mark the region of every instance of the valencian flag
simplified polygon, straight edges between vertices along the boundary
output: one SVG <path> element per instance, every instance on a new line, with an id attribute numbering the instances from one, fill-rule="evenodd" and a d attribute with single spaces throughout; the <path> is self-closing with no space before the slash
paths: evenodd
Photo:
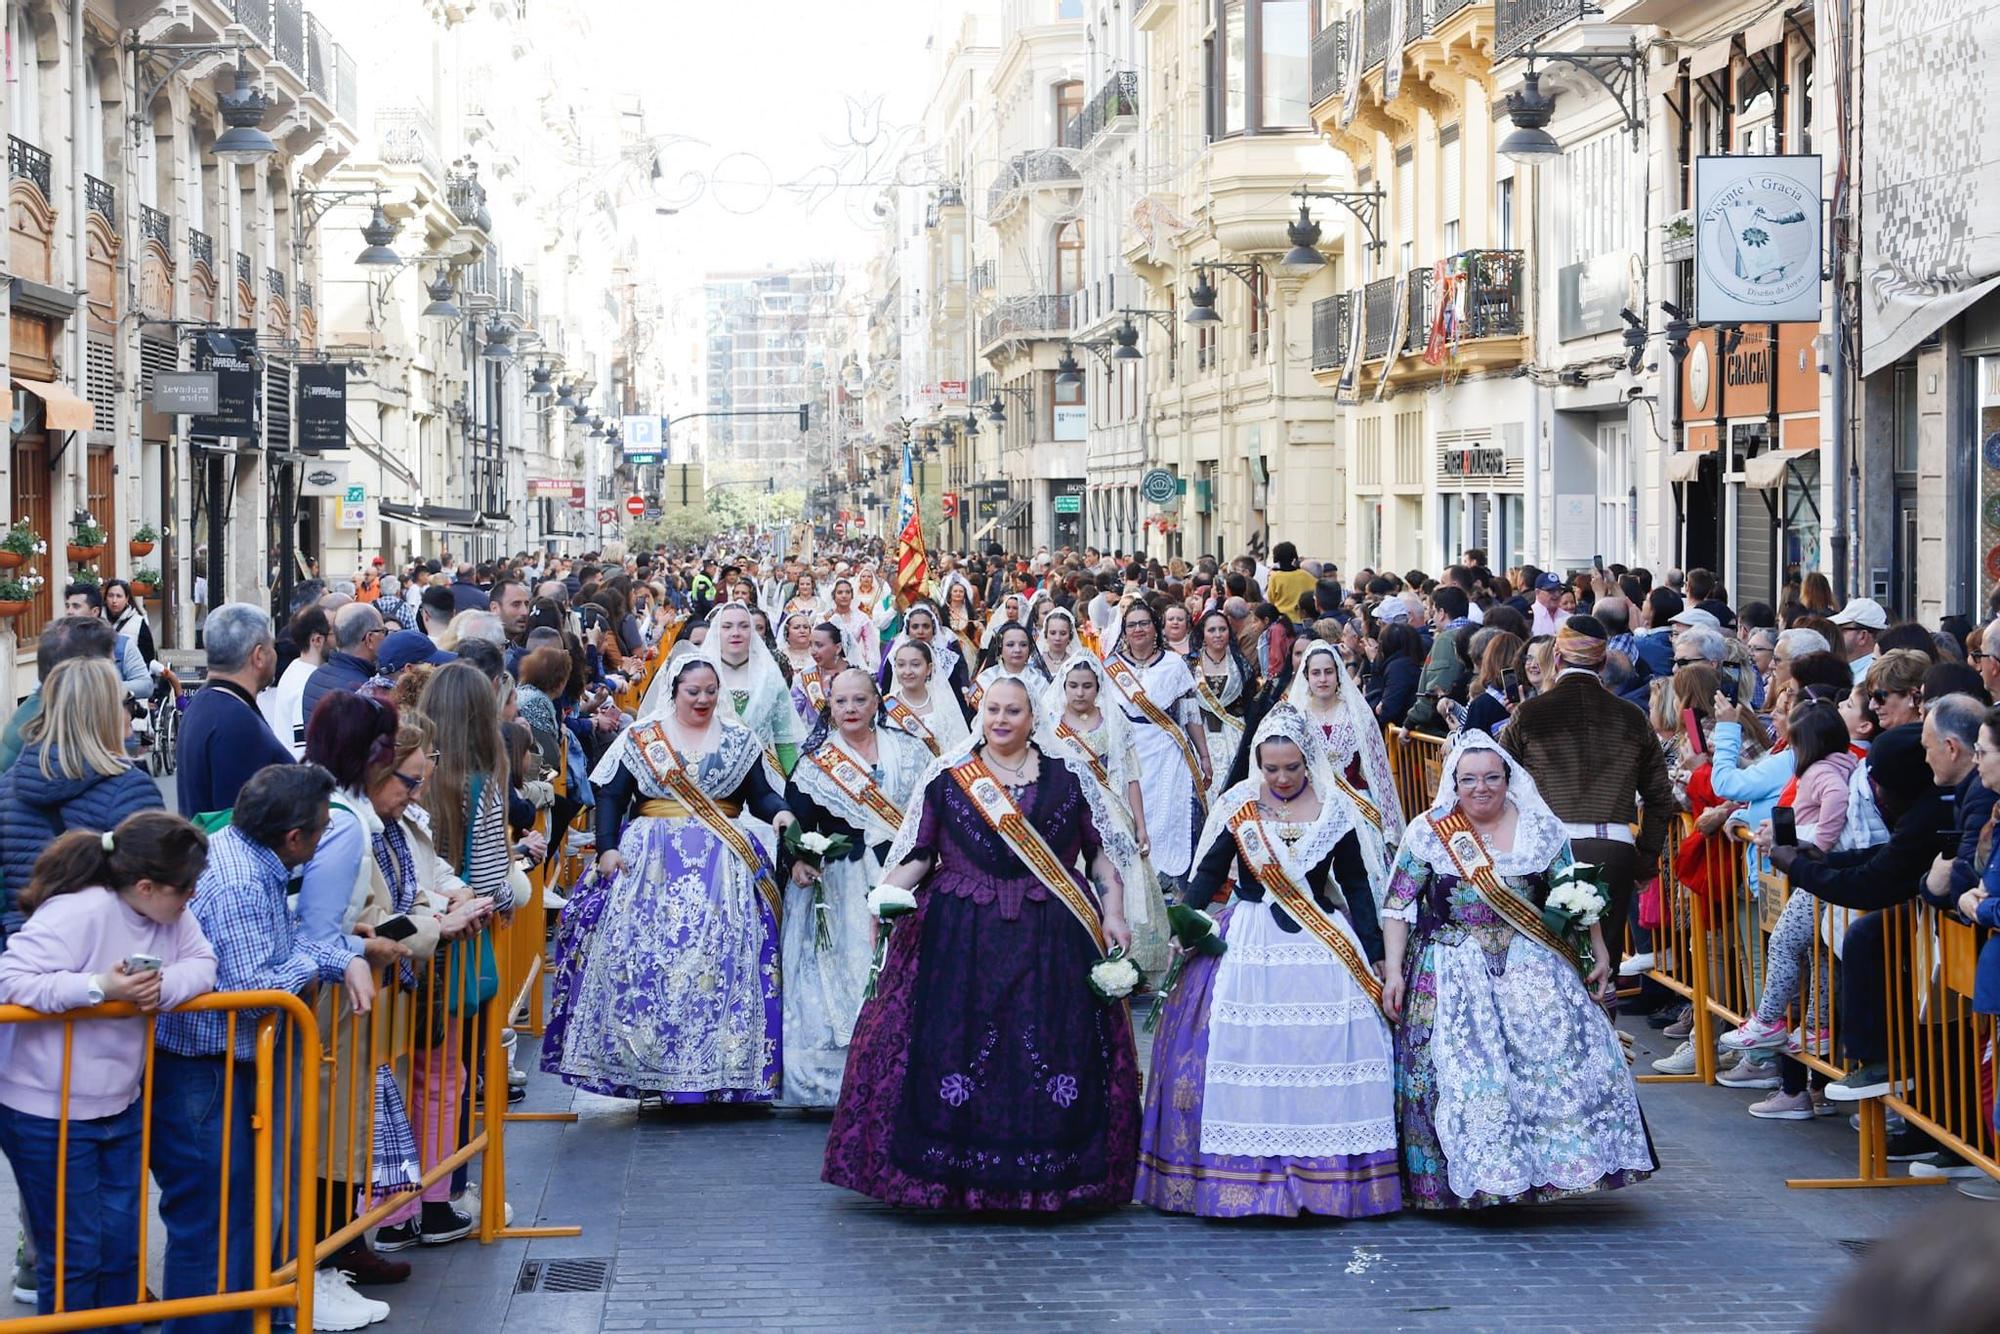
<path id="1" fill-rule="evenodd" d="M 922 536 L 920 506 L 914 483 L 910 447 L 906 441 L 903 448 L 898 516 L 898 531 L 895 581 L 899 606 L 906 606 L 921 594 L 929 579 L 928 559 Z"/>

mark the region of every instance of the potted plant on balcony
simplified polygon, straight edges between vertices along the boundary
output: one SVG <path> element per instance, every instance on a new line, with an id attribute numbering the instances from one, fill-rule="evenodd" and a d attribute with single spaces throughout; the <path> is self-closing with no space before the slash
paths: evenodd
<path id="1" fill-rule="evenodd" d="M 86 584 L 94 586 L 100 585 L 102 581 L 102 576 L 94 566 L 86 565 L 71 566 L 67 579 L 68 584 Z"/>
<path id="2" fill-rule="evenodd" d="M 30 607 L 34 598 L 46 581 L 38 574 L 31 571 L 19 575 L 11 574 L 0 575 L 0 619 L 10 620 L 24 614 Z"/>
<path id="3" fill-rule="evenodd" d="M 23 565 L 34 556 L 46 554 L 48 544 L 35 533 L 28 519 L 23 518 L 15 522 L 0 539 L 0 570 L 14 569 Z"/>
<path id="4" fill-rule="evenodd" d="M 147 556 L 154 550 L 158 539 L 158 533 L 151 524 L 142 524 L 134 533 L 129 544 L 130 555 L 135 558 Z"/>
<path id="5" fill-rule="evenodd" d="M 132 592 L 139 597 L 147 597 L 152 595 L 161 582 L 161 574 L 158 568 L 150 566 L 139 566 L 132 573 L 129 583 Z"/>
<path id="6" fill-rule="evenodd" d="M 67 547 L 67 556 L 72 561 L 89 561 L 95 559 L 103 553 L 106 539 L 104 531 L 89 512 L 84 511 L 73 521 L 73 533 Z"/>
<path id="7" fill-rule="evenodd" d="M 1694 250 L 1694 230 L 1691 210 L 1684 210 L 1665 221 L 1661 226 L 1663 235 L 1662 252 L 1663 261 L 1673 262 L 1690 258 Z"/>

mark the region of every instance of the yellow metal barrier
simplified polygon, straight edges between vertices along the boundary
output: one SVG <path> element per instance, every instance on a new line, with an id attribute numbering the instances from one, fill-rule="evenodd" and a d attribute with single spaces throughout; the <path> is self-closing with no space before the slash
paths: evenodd
<path id="1" fill-rule="evenodd" d="M 1405 817 L 1409 818 L 1429 807 L 1436 791 L 1446 742 L 1445 738 L 1406 730 L 1396 725 L 1385 728 L 1385 739 L 1398 798 Z"/>
<path id="2" fill-rule="evenodd" d="M 1890 1078 L 1903 1089 L 1881 1100 L 1950 1150 L 2000 1179 L 2000 1159 L 1992 1123 L 1994 1017 L 1975 1013 L 1971 1005 L 1982 930 L 1918 900 L 1885 912 L 1886 974 Z"/>

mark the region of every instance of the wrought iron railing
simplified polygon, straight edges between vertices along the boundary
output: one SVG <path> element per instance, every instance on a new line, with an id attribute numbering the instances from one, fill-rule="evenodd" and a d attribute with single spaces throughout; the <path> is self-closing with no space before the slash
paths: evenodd
<path id="1" fill-rule="evenodd" d="M 272 39 L 272 17 L 271 0 L 233 0 L 231 7 L 236 21 L 250 31 L 260 44 L 269 47 Z"/>
<path id="2" fill-rule="evenodd" d="M 434 124 L 427 110 L 420 105 L 412 103 L 377 108 L 375 115 L 379 139 L 378 152 L 384 164 L 414 164 L 428 168 L 436 178 L 444 178 L 445 172 L 437 149 L 438 139 Z"/>
<path id="3" fill-rule="evenodd" d="M 296 290 L 298 307 L 303 311 L 310 311 L 316 309 L 316 295 L 313 285 L 304 281 L 299 281 Z"/>
<path id="4" fill-rule="evenodd" d="M 1343 91 L 1349 39 L 1349 26 L 1345 18 L 1332 20 L 1313 37 L 1309 55 L 1310 97 L 1314 105 L 1324 103 Z"/>
<path id="5" fill-rule="evenodd" d="M 1063 143 L 1071 149 L 1087 148 L 1123 118 L 1137 117 L 1139 111 L 1138 94 L 1139 82 L 1136 70 L 1113 73 L 1082 111 L 1070 119 L 1064 130 Z"/>
<path id="6" fill-rule="evenodd" d="M 1386 277 L 1369 283 L 1364 290 L 1363 300 L 1365 315 L 1363 356 L 1365 360 L 1378 360 L 1388 355 L 1391 345 L 1395 312 L 1395 277 Z"/>
<path id="7" fill-rule="evenodd" d="M 356 68 L 353 60 L 344 47 L 336 45 L 333 49 L 334 106 L 338 117 L 352 126 L 358 118 L 358 88 Z"/>
<path id="8" fill-rule="evenodd" d="M 458 221 L 484 227 L 488 216 L 486 208 L 486 191 L 474 172 L 452 172 L 447 181 L 447 202 Z"/>
<path id="9" fill-rule="evenodd" d="M 273 0 L 271 48 L 276 59 L 297 74 L 303 74 L 305 30 L 303 0 Z"/>
<path id="10" fill-rule="evenodd" d="M 46 151 L 10 134 L 9 139 L 9 167 L 10 179 L 22 179 L 35 183 L 46 201 L 52 193 L 52 159 Z"/>
<path id="11" fill-rule="evenodd" d="M 1064 152 L 1059 150 L 1038 150 L 1016 155 L 1004 164 L 989 191 L 988 215 L 996 215 L 1004 211 L 1014 193 L 1026 185 L 1044 183 L 1069 183 L 1078 180 L 1077 168 Z"/>
<path id="12" fill-rule="evenodd" d="M 515 268 L 509 270 L 505 305 L 507 310 L 517 315 L 523 314 L 523 298 L 525 279 L 522 270 Z"/>
<path id="13" fill-rule="evenodd" d="M 266 282 L 267 292 L 272 296 L 282 299 L 287 296 L 287 284 L 284 274 L 278 268 L 266 268 Z"/>
<path id="14" fill-rule="evenodd" d="M 1582 18 L 1587 10 L 1586 0 L 1495 0 L 1495 60 L 1508 58 L 1538 40 Z"/>
<path id="15" fill-rule="evenodd" d="M 235 275 L 238 282 L 247 287 L 252 283 L 252 266 L 249 257 L 239 251 L 235 256 Z"/>
<path id="16" fill-rule="evenodd" d="M 1352 293 L 1341 293 L 1315 301 L 1312 310 L 1312 370 L 1337 369 L 1344 364 L 1352 326 L 1353 298 Z"/>
<path id="17" fill-rule="evenodd" d="M 964 196 L 960 185 L 955 182 L 947 182 L 936 188 L 935 203 L 939 209 L 964 207 Z"/>
<path id="18" fill-rule="evenodd" d="M 308 91 L 325 99 L 330 91 L 330 45 L 324 28 L 316 15 L 308 14 L 306 18 L 304 52 L 304 76 Z"/>
<path id="19" fill-rule="evenodd" d="M 993 290 L 995 276 L 993 261 L 984 261 L 972 267 L 969 276 L 969 286 L 973 292 L 983 292 Z"/>
<path id="20" fill-rule="evenodd" d="M 1065 334 L 1072 328 L 1073 298 L 1071 294 L 1044 293 L 1016 298 L 1006 302 L 981 320 L 981 346 L 1011 337 L 1033 337 Z"/>
<path id="21" fill-rule="evenodd" d="M 1390 33 L 1392 6 L 1401 0 L 1366 0 L 1364 11 L 1364 37 L 1363 70 L 1371 69 L 1383 62 L 1387 51 Z"/>
<path id="22" fill-rule="evenodd" d="M 155 241 L 171 256 L 173 251 L 171 217 L 163 211 L 142 203 L 140 210 L 140 230 L 142 238 Z"/>
<path id="23" fill-rule="evenodd" d="M 118 223 L 117 198 L 115 187 L 99 178 L 86 174 L 84 179 L 86 207 L 114 226 Z"/>
<path id="24" fill-rule="evenodd" d="M 1465 252 L 1466 280 L 1462 336 L 1473 338 L 1523 335 L 1526 331 L 1524 296 L 1524 252 L 1517 250 L 1480 250 Z"/>
<path id="25" fill-rule="evenodd" d="M 212 272 L 214 265 L 214 243 L 212 237 L 200 231 L 191 229 L 188 234 L 190 256 L 193 262 L 208 266 Z"/>
<path id="26" fill-rule="evenodd" d="M 1433 303 L 1433 268 L 1427 267 L 1413 270 L 1408 275 L 1406 308 L 1407 312 L 1407 325 L 1403 348 L 1404 352 L 1421 352 L 1427 344 L 1434 312 Z"/>

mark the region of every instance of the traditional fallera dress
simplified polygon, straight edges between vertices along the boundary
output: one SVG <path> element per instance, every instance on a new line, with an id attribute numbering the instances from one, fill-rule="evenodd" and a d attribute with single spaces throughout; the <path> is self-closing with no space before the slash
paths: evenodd
<path id="1" fill-rule="evenodd" d="M 715 748 L 704 753 L 677 752 L 668 739 L 664 719 L 638 723 L 618 739 L 593 777 L 603 787 L 597 809 L 598 847 L 619 849 L 625 864 L 608 882 L 591 868 L 571 891 L 554 943 L 554 982 L 541 1067 L 586 1090 L 630 1099 L 656 1093 L 668 1102 L 750 1102 L 775 1100 L 780 1088 L 779 892 L 764 852 L 738 823 L 745 812 L 769 821 L 785 806 L 764 779 L 761 747 L 752 731 L 723 718 Z"/>
<path id="2" fill-rule="evenodd" d="M 933 859 L 915 894 L 919 908 L 896 922 L 877 996 L 862 1007 L 825 1155 L 824 1179 L 894 1205 L 967 1210 L 1054 1210 L 1119 1206 L 1131 1198 L 1138 1139 L 1138 1063 L 1127 1005 L 1101 1001 L 1088 987 L 1088 970 L 1101 956 L 1095 928 L 1086 927 L 1083 914 L 1097 913 L 1095 896 L 1074 867 L 1099 851 L 1098 827 L 1084 783 L 1059 759 L 1044 753 L 1037 781 L 1017 789 L 1000 787 L 969 744 L 933 766 L 890 856 L 892 864 L 913 853 Z M 996 795 L 1023 815 L 1031 835 L 1009 839 L 988 822 L 989 801 Z M 1053 854 L 1054 869 L 1037 874 L 1022 857 L 1044 861 L 1034 844 Z M 1061 895 L 1042 874 L 1061 877 Z"/>
<path id="3" fill-rule="evenodd" d="M 1205 741 L 1200 709 L 1195 700 L 1194 683 L 1184 660 L 1163 651 L 1148 665 L 1137 664 L 1121 649 L 1105 659 L 1106 675 L 1113 688 L 1101 702 L 1103 707 L 1120 709 L 1131 728 L 1140 766 L 1142 793 L 1150 839 L 1152 866 L 1162 879 L 1179 883 L 1189 872 L 1194 842 L 1205 817 L 1206 792 L 1200 782 L 1196 747 Z"/>
<path id="4" fill-rule="evenodd" d="M 1406 1009 L 1397 1034 L 1397 1094 L 1407 1199 L 1414 1207 L 1442 1209 L 1549 1200 L 1640 1181 L 1657 1168 L 1632 1077 L 1610 1020 L 1584 987 L 1574 955 L 1539 922 L 1550 878 L 1573 860 L 1564 830 L 1521 768 L 1509 760 L 1509 800 L 1520 812 L 1512 851 L 1490 850 L 1457 812 L 1451 776 L 1464 752 L 1481 747 L 1505 756 L 1483 733 L 1473 733 L 1448 757 L 1436 804 L 1413 821 L 1394 868 L 1384 915 L 1413 923 L 1405 961 Z"/>
<path id="5" fill-rule="evenodd" d="M 821 708 L 827 698 L 831 682 L 816 664 L 810 662 L 794 671 L 790 691 L 792 705 L 801 723 L 809 731 L 818 722 Z"/>
<path id="6" fill-rule="evenodd" d="M 873 925 L 865 897 L 882 878 L 883 862 L 918 783 L 933 757 L 920 741 L 892 727 L 875 728 L 878 761 L 872 765 L 851 750 L 837 732 L 829 732 L 802 756 L 792 775 L 786 803 L 798 818 L 800 830 L 848 837 L 852 846 L 844 858 L 824 862 L 818 888 L 785 882 L 786 908 L 783 926 L 784 1104 L 809 1107 L 832 1107 L 839 1095 L 854 1023 L 862 1004 L 872 956 Z M 827 942 L 820 944 L 822 915 Z"/>
<path id="7" fill-rule="evenodd" d="M 1228 788 L 1212 812 L 1185 902 L 1205 909 L 1234 884 L 1235 901 L 1215 913 L 1227 950 L 1219 956 L 1191 955 L 1165 1009 L 1153 1049 L 1136 1198 L 1163 1210 L 1219 1217 L 1313 1213 L 1347 1218 L 1392 1213 L 1401 1209 L 1391 1033 L 1379 1010 L 1381 940 L 1350 802 L 1326 788 L 1323 764 L 1313 774 L 1323 809 L 1313 822 L 1282 822 L 1261 813 L 1256 778 Z M 1303 740 L 1303 720 L 1282 705 L 1258 732 Z"/>
<path id="8" fill-rule="evenodd" d="M 1231 765 L 1243 739 L 1246 694 L 1252 683 L 1242 658 L 1232 650 L 1219 665 L 1198 650 L 1187 657 L 1202 715 L 1213 775 L 1209 791 L 1211 800 L 1218 796 L 1226 783 Z"/>
<path id="9" fill-rule="evenodd" d="M 1386 895 L 1391 861 L 1404 831 L 1404 819 L 1381 729 L 1336 651 L 1322 641 L 1309 647 L 1285 699 L 1305 717 L 1326 750 L 1333 777 L 1359 814 L 1357 827 L 1378 908 Z M 1324 655 L 1340 666 L 1341 678 L 1337 709 L 1330 715 L 1317 712 L 1312 706 L 1307 672 L 1315 657 Z"/>
<path id="10" fill-rule="evenodd" d="M 899 689 L 884 696 L 883 704 L 886 715 L 891 723 L 923 742 L 935 757 L 960 746 L 970 736 L 970 727 L 961 707 L 946 681 L 934 670 L 921 705 L 911 702 Z"/>

